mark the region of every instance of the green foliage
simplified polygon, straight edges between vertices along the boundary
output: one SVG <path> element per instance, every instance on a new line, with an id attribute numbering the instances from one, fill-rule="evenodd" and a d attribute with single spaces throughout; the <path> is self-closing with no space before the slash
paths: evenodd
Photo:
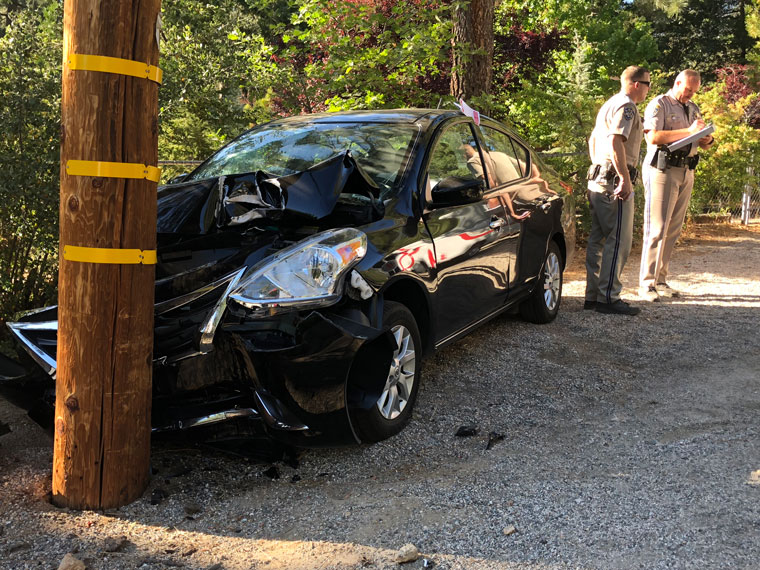
<path id="1" fill-rule="evenodd" d="M 697 70 L 704 75 L 703 80 L 711 81 L 715 79 L 714 70 L 731 63 L 746 64 L 747 55 L 754 43 L 748 35 L 742 7 L 749 7 L 754 0 L 688 0 L 675 17 L 662 11 L 652 9 L 651 2 L 634 2 L 634 11 L 649 21 L 661 53 L 660 61 L 662 68 L 669 71 L 672 80 L 681 69 L 692 68 Z"/>
<path id="2" fill-rule="evenodd" d="M 754 4 L 750 4 L 746 9 L 746 28 L 749 35 L 753 38 L 760 38 L 760 3 L 755 2 Z"/>
<path id="3" fill-rule="evenodd" d="M 621 11 L 619 2 L 612 0 L 592 3 L 567 0 L 505 0 L 499 10 L 515 10 L 527 16 L 524 24 L 527 29 L 541 30 L 550 25 L 566 31 L 570 40 L 568 46 L 554 52 L 552 65 L 536 77 L 525 78 L 518 89 L 498 93 L 497 117 L 508 118 L 540 149 L 567 153 L 585 151 L 587 138 L 593 126 L 596 110 L 606 98 L 619 89 L 618 75 L 626 66 L 634 64 L 648 66 L 657 58 L 657 48 L 651 36 L 648 24 L 628 11 Z M 578 172 L 578 165 L 572 164 L 570 174 Z"/>
<path id="4" fill-rule="evenodd" d="M 641 8 L 645 9 L 649 11 L 660 10 L 667 16 L 671 18 L 678 15 L 688 3 L 688 0 L 637 0 L 636 5 Z"/>
<path id="5" fill-rule="evenodd" d="M 277 89 L 279 106 L 309 112 L 364 108 L 390 108 L 402 106 L 435 106 L 441 95 L 448 92 L 448 80 L 442 71 L 448 61 L 448 49 L 451 32 L 449 8 L 445 3 L 414 0 L 399 0 L 392 2 L 362 2 L 307 0 L 299 3 L 299 9 L 293 16 L 290 29 L 281 35 L 286 47 L 278 61 L 283 72 Z"/>
<path id="6" fill-rule="evenodd" d="M 716 143 L 711 149 L 701 152 L 702 159 L 697 168 L 694 188 L 690 205 L 690 210 L 693 214 L 739 208 L 745 184 L 750 184 L 757 188 L 757 170 L 752 177 L 748 172 L 748 167 L 753 166 L 756 170 L 760 160 L 760 130 L 751 127 L 742 120 L 746 110 L 760 95 L 756 92 L 732 104 L 727 103 L 723 95 L 723 85 L 717 84 L 712 88 L 695 96 L 695 100 L 700 106 L 703 115 L 716 126 Z"/>
<path id="7" fill-rule="evenodd" d="M 38 9 L 20 10 L 14 13 L 0 40 L 0 117 L 0 204 L 0 292 L 0 319 L 4 320 L 15 312 L 53 302 L 57 280 L 58 206 L 61 52 L 61 5 L 53 0 Z"/>
<path id="8" fill-rule="evenodd" d="M 251 62 L 264 62 L 269 49 L 262 39 L 257 19 L 251 7 L 237 0 L 220 0 L 215 3 L 200 3 L 190 0 L 164 0 L 163 5 L 163 27 L 160 65 L 164 71 L 164 82 L 159 92 L 159 158 L 165 160 L 201 159 L 218 148 L 227 138 L 244 130 L 257 116 L 253 106 L 243 104 L 251 95 L 256 96 L 250 81 L 251 73 L 265 72 L 266 66 L 252 67 Z"/>

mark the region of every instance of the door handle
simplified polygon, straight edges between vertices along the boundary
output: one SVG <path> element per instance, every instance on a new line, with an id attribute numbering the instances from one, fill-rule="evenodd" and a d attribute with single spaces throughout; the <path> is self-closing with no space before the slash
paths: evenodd
<path id="1" fill-rule="evenodd" d="M 506 219 L 498 217 L 494 217 L 490 223 L 489 226 L 492 230 L 499 230 L 503 227 L 507 225 Z"/>

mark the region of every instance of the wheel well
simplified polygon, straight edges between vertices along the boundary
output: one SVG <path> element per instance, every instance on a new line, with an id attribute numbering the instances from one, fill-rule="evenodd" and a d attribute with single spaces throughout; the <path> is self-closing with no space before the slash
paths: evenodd
<path id="1" fill-rule="evenodd" d="M 413 315 L 419 329 L 425 353 L 430 353 L 432 346 L 430 331 L 430 317 L 427 297 L 420 286 L 408 279 L 404 279 L 392 284 L 383 292 L 383 298 L 387 301 L 393 301 L 401 303 L 407 307 Z"/>

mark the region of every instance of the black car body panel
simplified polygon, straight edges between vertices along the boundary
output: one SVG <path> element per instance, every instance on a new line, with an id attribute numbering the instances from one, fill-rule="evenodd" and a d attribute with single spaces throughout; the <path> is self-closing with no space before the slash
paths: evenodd
<path id="1" fill-rule="evenodd" d="M 370 151 L 360 160 L 347 148 L 301 172 L 275 175 L 264 169 L 178 183 L 158 189 L 158 263 L 156 272 L 153 398 L 153 425 L 156 432 L 216 427 L 221 439 L 262 435 L 301 446 L 338 445 L 360 441 L 352 418 L 376 404 L 384 385 L 395 341 L 381 320 L 385 301 L 401 302 L 414 314 L 427 353 L 456 339 L 484 321 L 521 303 L 540 285 L 538 281 L 549 243 L 555 241 L 566 260 L 574 246 L 573 197 L 558 179 L 514 133 L 487 118 L 482 121 L 524 149 L 519 179 L 497 186 L 483 181 L 481 191 L 457 204 L 433 205 L 426 187 L 432 150 L 451 125 L 465 124 L 484 145 L 472 121 L 456 111 L 406 110 L 302 116 L 273 122 L 269 128 L 327 128 L 331 125 L 381 125 L 387 134 L 401 124 L 411 133 L 408 148 L 396 144 L 398 168 L 386 173 Z M 329 305 L 263 313 L 237 303 L 230 295 L 252 269 L 267 262 L 273 254 L 331 228 L 356 227 L 366 236 L 366 253 L 343 279 L 340 297 Z M 36 372 L 21 374 L 17 363 L 1 361 L 0 392 L 13 397 L 22 387 L 33 390 L 43 404 L 37 411 L 52 404 L 55 373 L 56 307 L 28 313 L 9 327 L 36 364 Z M 510 214 L 509 203 L 517 214 L 529 212 L 528 218 L 518 219 Z"/>

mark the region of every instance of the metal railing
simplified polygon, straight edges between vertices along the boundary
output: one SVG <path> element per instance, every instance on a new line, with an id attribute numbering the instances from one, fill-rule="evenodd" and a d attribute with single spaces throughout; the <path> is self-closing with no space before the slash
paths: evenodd
<path id="1" fill-rule="evenodd" d="M 754 181 L 754 185 L 748 181 L 745 185 L 742 197 L 741 212 L 741 223 L 745 225 L 755 222 L 760 222 L 760 190 L 755 173 L 755 169 L 752 165 L 746 168 L 750 181 Z"/>
<path id="2" fill-rule="evenodd" d="M 195 166 L 199 165 L 203 162 L 199 160 L 159 160 L 157 165 L 161 167 L 166 166 Z"/>

